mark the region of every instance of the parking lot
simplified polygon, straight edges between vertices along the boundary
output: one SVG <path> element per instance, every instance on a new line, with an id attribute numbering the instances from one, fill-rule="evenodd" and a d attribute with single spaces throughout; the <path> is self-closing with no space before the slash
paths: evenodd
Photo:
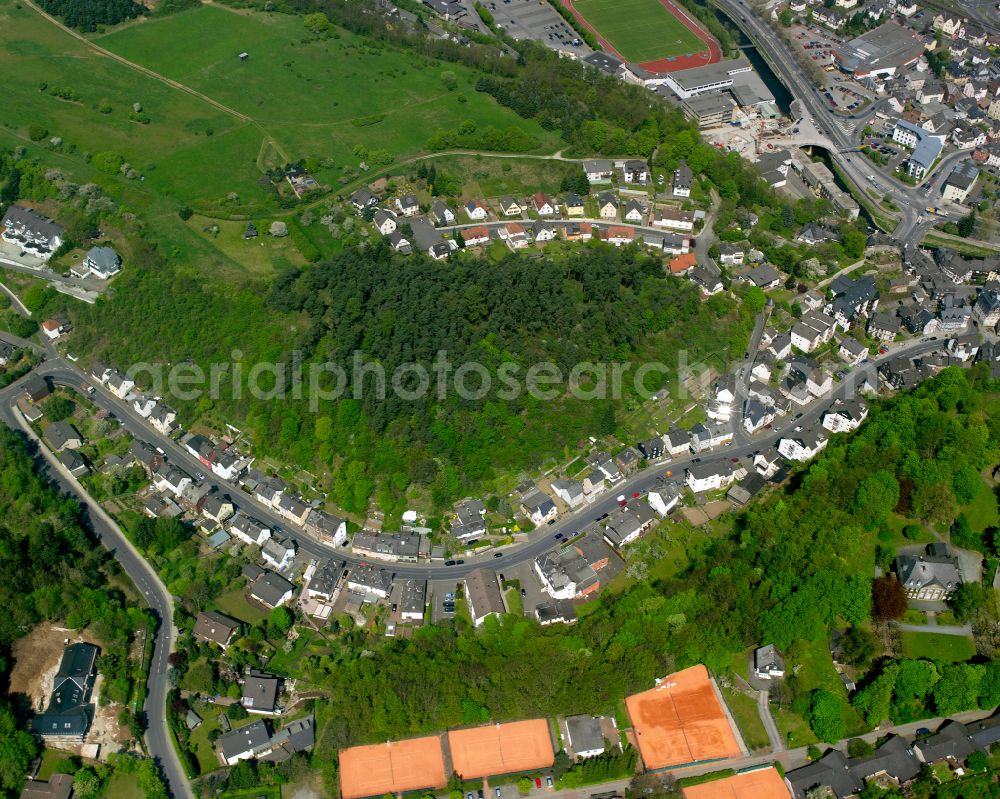
<path id="1" fill-rule="evenodd" d="M 573 53 L 579 57 L 583 57 L 591 52 L 589 47 L 579 39 L 576 33 L 570 26 L 546 0 L 487 0 L 484 4 L 494 18 L 495 24 L 505 29 L 516 40 L 533 39 L 552 49 Z"/>
<path id="2" fill-rule="evenodd" d="M 455 612 L 446 595 L 455 593 L 458 582 L 455 578 L 447 579 L 429 581 L 427 588 L 428 594 L 428 601 L 431 606 L 431 622 L 437 622 L 454 618 Z"/>

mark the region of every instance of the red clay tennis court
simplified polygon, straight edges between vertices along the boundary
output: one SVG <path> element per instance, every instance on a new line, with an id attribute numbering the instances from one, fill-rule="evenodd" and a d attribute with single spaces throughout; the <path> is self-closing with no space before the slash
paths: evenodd
<path id="1" fill-rule="evenodd" d="M 444 787 L 447 783 L 440 736 L 431 736 L 381 744 L 353 747 L 339 752 L 341 794 L 343 799 L 354 799 L 415 790 Z"/>
<path id="2" fill-rule="evenodd" d="M 549 767 L 555 762 L 549 723 L 543 719 L 530 720 L 449 731 L 448 738 L 453 770 L 464 778 L 469 779 Z"/>
<path id="3" fill-rule="evenodd" d="M 636 735 L 639 750 L 646 768 L 650 770 L 681 767 L 709 761 L 722 760 L 740 755 L 741 750 L 706 668 L 698 665 L 676 673 L 662 680 L 655 688 L 626 698 L 626 704 Z"/>
<path id="4" fill-rule="evenodd" d="M 773 767 L 741 773 L 727 778 L 684 788 L 682 792 L 683 799 L 790 799 L 789 791 L 780 775 Z"/>

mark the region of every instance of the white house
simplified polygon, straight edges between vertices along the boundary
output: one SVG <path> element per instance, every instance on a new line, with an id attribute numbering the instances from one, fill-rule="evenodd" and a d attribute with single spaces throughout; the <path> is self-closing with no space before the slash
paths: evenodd
<path id="1" fill-rule="evenodd" d="M 696 463 L 688 467 L 686 471 L 686 484 L 695 494 L 711 490 L 717 490 L 730 486 L 736 479 L 737 471 L 732 463 L 725 461 L 718 463 Z"/>
<path id="2" fill-rule="evenodd" d="M 465 211 L 468 217 L 474 221 L 481 221 L 486 219 L 488 214 L 486 206 L 479 200 L 470 200 L 465 206 Z"/>
<path id="3" fill-rule="evenodd" d="M 82 265 L 92 274 L 101 279 L 107 279 L 121 271 L 121 261 L 116 251 L 112 247 L 103 246 L 101 247 L 92 247 L 88 252 Z"/>
<path id="4" fill-rule="evenodd" d="M 12 204 L 7 210 L 2 220 L 3 230 L 0 237 L 5 242 L 19 248 L 23 252 L 28 253 L 47 261 L 63 243 L 64 228 L 51 220 L 27 208 Z"/>
<path id="5" fill-rule="evenodd" d="M 778 450 L 781 455 L 790 460 L 801 461 L 806 461 L 812 458 L 826 447 L 828 443 L 828 437 L 821 430 L 813 429 L 812 430 L 797 432 L 781 438 L 778 444 Z"/>
<path id="6" fill-rule="evenodd" d="M 822 421 L 822 426 L 833 433 L 850 432 L 858 428 L 868 416 L 868 405 L 861 400 L 851 400 L 835 407 L 824 414 Z"/>
<path id="7" fill-rule="evenodd" d="M 249 544 L 262 546 L 270 539 L 271 531 L 269 527 L 262 522 L 240 511 L 229 522 L 228 531 L 231 535 Z"/>
<path id="8" fill-rule="evenodd" d="M 294 558 L 296 549 L 294 541 L 289 538 L 280 538 L 270 537 L 261 548 L 261 557 L 276 570 L 283 571 L 289 566 Z"/>
<path id="9" fill-rule="evenodd" d="M 585 501 L 584 486 L 580 481 L 568 479 L 556 479 L 551 483 L 554 493 L 571 508 L 575 508 Z"/>
<path id="10" fill-rule="evenodd" d="M 373 223 L 382 235 L 388 236 L 397 229 L 397 224 L 395 215 L 388 211 L 380 208 L 375 214 L 373 218 Z"/>
<path id="11" fill-rule="evenodd" d="M 650 506 L 661 516 L 666 516 L 678 503 L 680 498 L 680 494 L 675 485 L 670 485 L 650 491 L 647 496 Z"/>

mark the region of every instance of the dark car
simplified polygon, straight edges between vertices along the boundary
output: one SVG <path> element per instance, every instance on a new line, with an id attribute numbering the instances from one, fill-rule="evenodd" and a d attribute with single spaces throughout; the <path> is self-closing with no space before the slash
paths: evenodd
<path id="1" fill-rule="evenodd" d="M 397 612 L 397 603 L 392 603 L 391 610 L 393 613 Z"/>
<path id="2" fill-rule="evenodd" d="M 556 523 L 556 519 L 552 519 L 547 522 L 547 524 L 550 525 L 550 526 L 555 524 Z"/>
<path id="3" fill-rule="evenodd" d="M 453 560 L 447 560 L 444 565 L 447 566 L 455 566 L 457 561 Z"/>
<path id="4" fill-rule="evenodd" d="M 496 552 L 493 554 L 493 558 L 498 558 L 502 557 L 504 553 L 500 552 Z"/>
<path id="5" fill-rule="evenodd" d="M 462 565 L 464 564 L 464 560 L 463 559 L 459 559 L 456 561 L 456 565 Z"/>
<path id="6" fill-rule="evenodd" d="M 556 540 L 560 540 L 564 537 L 564 533 L 561 532 L 554 535 L 554 539 Z"/>
<path id="7" fill-rule="evenodd" d="M 521 597 L 524 598 L 526 597 L 526 589 L 522 588 L 520 592 L 521 593 Z"/>

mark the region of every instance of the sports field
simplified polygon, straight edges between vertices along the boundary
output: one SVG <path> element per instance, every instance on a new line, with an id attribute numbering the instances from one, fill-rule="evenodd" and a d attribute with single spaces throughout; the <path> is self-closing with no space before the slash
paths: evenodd
<path id="1" fill-rule="evenodd" d="M 342 799 L 359 799 L 372 796 L 380 796 L 430 788 L 443 788 L 447 782 L 440 737 L 435 735 L 425 737 L 365 746 L 353 747 L 339 752 L 341 791 Z"/>
<path id="2" fill-rule="evenodd" d="M 790 793 L 781 777 L 773 766 L 752 771 L 739 773 L 730 777 L 683 788 L 682 793 L 683 799 L 789 799 Z"/>
<path id="3" fill-rule="evenodd" d="M 658 0 L 573 0 L 572 5 L 599 34 L 606 39 L 626 61 L 642 63 L 704 51 L 707 45 L 665 6 Z"/>
<path id="4" fill-rule="evenodd" d="M 664 678 L 655 688 L 626 698 L 626 704 L 637 738 L 638 747 L 646 768 L 650 770 L 681 767 L 740 756 L 741 749 L 706 668 L 700 664 Z"/>
<path id="5" fill-rule="evenodd" d="M 554 756 L 549 723 L 544 718 L 524 721 L 482 726 L 469 729 L 453 730 L 448 733 L 448 742 L 451 754 L 453 770 L 465 779 L 469 779 L 546 768 L 553 764 Z"/>

